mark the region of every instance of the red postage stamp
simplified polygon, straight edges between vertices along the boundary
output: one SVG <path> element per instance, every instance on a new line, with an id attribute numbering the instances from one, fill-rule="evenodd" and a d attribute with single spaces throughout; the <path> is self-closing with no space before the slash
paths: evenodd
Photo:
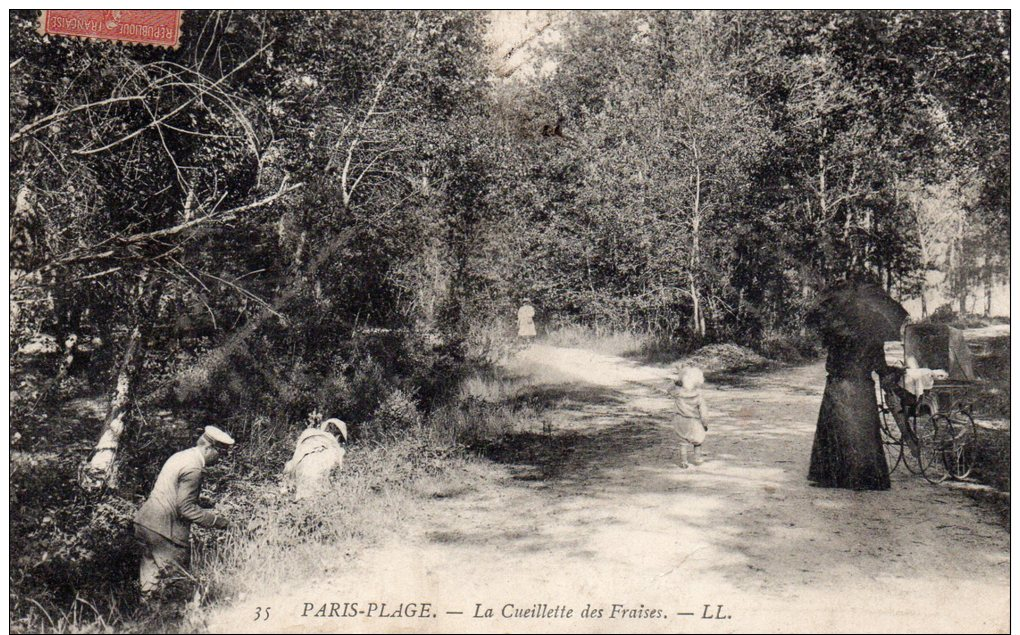
<path id="1" fill-rule="evenodd" d="M 127 43 L 177 48 L 180 42 L 182 15 L 182 10 L 124 10 L 73 9 L 69 10 L 45 10 L 41 12 L 39 30 L 40 34 L 113 40 Z"/>

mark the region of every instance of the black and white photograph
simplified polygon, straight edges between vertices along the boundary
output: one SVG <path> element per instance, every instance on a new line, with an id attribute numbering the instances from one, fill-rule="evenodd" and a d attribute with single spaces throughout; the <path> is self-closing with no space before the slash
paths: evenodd
<path id="1" fill-rule="evenodd" d="M 1007 9 L 614 9 L 399 9 L 32 9 L 8 11 L 9 630 L 14 633 L 931 633 L 1010 632 L 1010 401 L 1011 11 Z"/>

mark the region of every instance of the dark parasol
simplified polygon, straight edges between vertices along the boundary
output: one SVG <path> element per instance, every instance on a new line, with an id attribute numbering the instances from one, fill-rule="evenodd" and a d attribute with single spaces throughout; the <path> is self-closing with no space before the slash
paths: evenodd
<path id="1" fill-rule="evenodd" d="M 824 294 L 807 316 L 807 323 L 819 332 L 825 345 L 831 347 L 849 342 L 880 342 L 901 340 L 900 328 L 908 316 L 908 312 L 879 285 L 869 284 L 842 284 L 832 288 Z"/>

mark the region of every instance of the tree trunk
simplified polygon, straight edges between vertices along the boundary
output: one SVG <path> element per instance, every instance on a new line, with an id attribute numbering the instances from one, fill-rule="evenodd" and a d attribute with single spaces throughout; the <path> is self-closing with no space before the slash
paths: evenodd
<path id="1" fill-rule="evenodd" d="M 692 315 L 692 325 L 694 332 L 703 339 L 705 335 L 705 321 L 699 292 L 696 282 L 696 273 L 700 268 L 700 229 L 702 209 L 701 204 L 701 176 L 700 167 L 695 167 L 695 196 L 693 204 L 692 225 L 692 242 L 689 277 L 693 308 Z"/>
<path id="2" fill-rule="evenodd" d="M 968 293 L 969 281 L 969 275 L 966 271 L 967 264 L 963 248 L 962 238 L 964 234 L 964 217 L 961 213 L 957 222 L 956 234 L 951 243 L 951 249 L 950 253 L 951 263 L 951 270 L 955 264 L 955 279 L 956 291 L 959 307 L 959 314 L 962 316 L 966 314 L 966 301 Z"/>
<path id="3" fill-rule="evenodd" d="M 985 288 L 985 296 L 984 317 L 990 317 L 992 312 L 992 302 L 994 277 L 989 271 L 986 275 Z"/>
<path id="4" fill-rule="evenodd" d="M 911 218 L 916 230 L 917 242 L 920 252 L 922 267 L 922 275 L 920 291 L 921 313 L 922 319 L 928 317 L 928 311 L 926 295 L 928 288 L 927 276 L 932 260 L 931 250 L 927 237 L 924 220 L 919 210 L 919 205 L 912 201 L 908 201 L 908 208 L 911 213 Z"/>
<path id="5" fill-rule="evenodd" d="M 110 402 L 108 411 L 99 440 L 96 445 L 91 460 L 83 466 L 79 476 L 79 485 L 87 491 L 95 491 L 105 487 L 116 488 L 118 483 L 118 468 L 117 459 L 121 438 L 125 430 L 126 420 L 131 401 L 131 391 L 138 366 L 140 342 L 142 338 L 141 324 L 137 324 L 131 334 L 117 370 L 117 380 Z"/>
<path id="6" fill-rule="evenodd" d="M 64 339 L 64 353 L 57 370 L 53 378 L 40 392 L 35 401 L 35 406 L 37 406 L 52 393 L 59 389 L 60 385 L 69 372 L 74 360 L 77 349 L 78 337 L 75 333 L 71 333 Z"/>
<path id="7" fill-rule="evenodd" d="M 135 295 L 134 327 L 129 337 L 116 371 L 116 381 L 110 400 L 107 413 L 100 437 L 94 448 L 91 459 L 82 465 L 79 475 L 79 484 L 85 491 L 96 491 L 106 487 L 114 489 L 118 486 L 118 458 L 121 441 L 127 426 L 127 419 L 133 398 L 132 392 L 135 386 L 135 380 L 144 354 L 141 350 L 143 340 L 155 320 L 163 287 L 161 283 L 154 282 L 148 272 L 144 272 L 139 281 Z"/>
<path id="8" fill-rule="evenodd" d="M 695 333 L 700 334 L 701 314 L 700 300 L 695 283 L 693 272 L 690 276 L 690 291 L 691 293 L 693 306 L 692 311 L 692 327 Z"/>
<path id="9" fill-rule="evenodd" d="M 819 152 L 819 159 L 818 187 L 819 205 L 823 221 L 828 222 L 829 209 L 826 190 L 827 190 L 826 175 L 826 156 L 824 152 Z M 827 128 L 823 133 L 822 140 L 826 138 Z"/>

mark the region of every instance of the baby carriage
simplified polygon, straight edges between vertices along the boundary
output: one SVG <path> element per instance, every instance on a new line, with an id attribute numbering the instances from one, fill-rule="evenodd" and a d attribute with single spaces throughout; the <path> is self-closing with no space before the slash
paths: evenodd
<path id="1" fill-rule="evenodd" d="M 932 483 L 942 482 L 948 478 L 965 479 L 973 469 L 977 437 L 977 429 L 972 416 L 972 404 L 966 395 L 976 380 L 971 353 L 961 331 L 942 324 L 914 324 L 905 327 L 903 341 L 885 343 L 888 365 L 904 368 L 899 381 L 882 384 L 878 394 L 882 436 L 890 471 L 894 471 L 902 462 L 910 472 L 921 474 Z"/>

